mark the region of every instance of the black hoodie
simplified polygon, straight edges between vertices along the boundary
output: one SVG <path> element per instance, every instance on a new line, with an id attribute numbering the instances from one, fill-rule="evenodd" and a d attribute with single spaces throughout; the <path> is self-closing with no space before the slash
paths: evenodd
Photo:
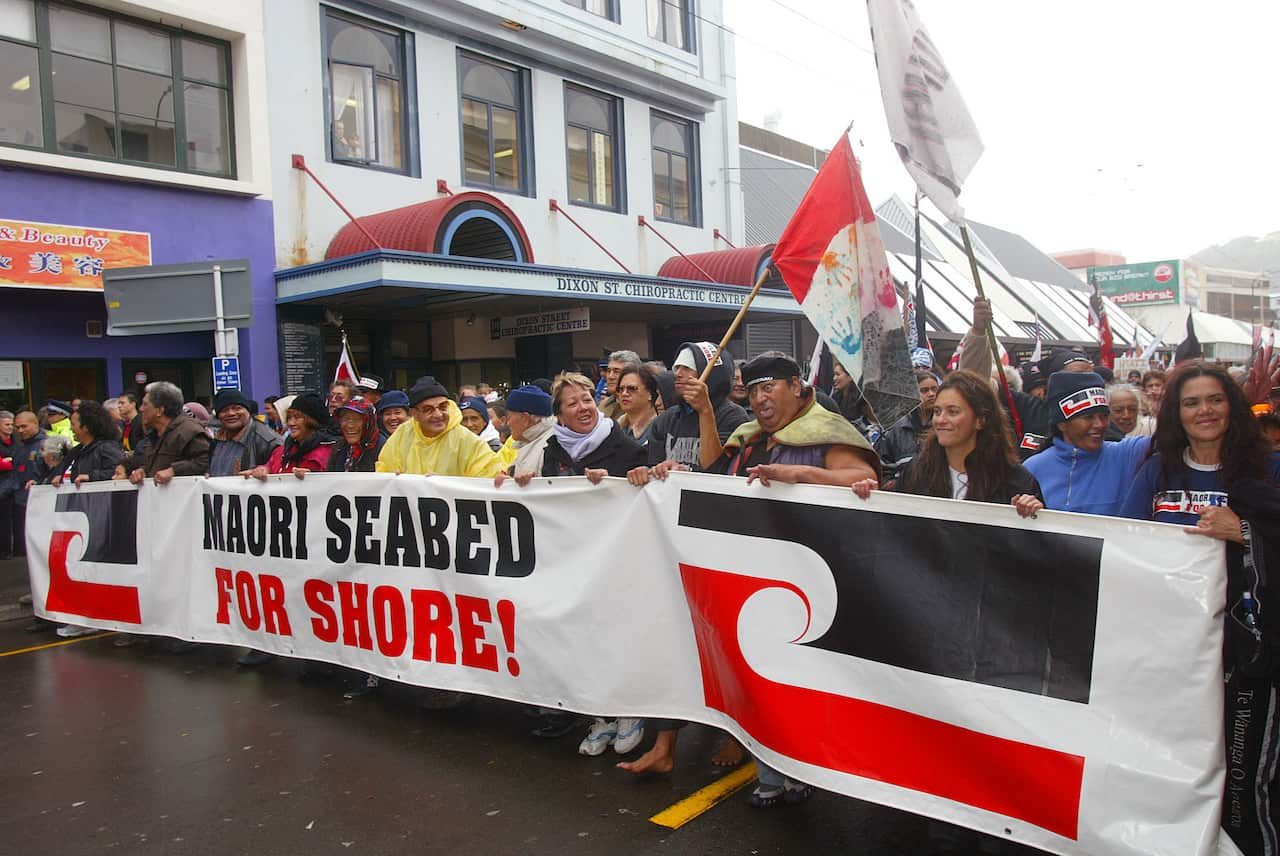
<path id="1" fill-rule="evenodd" d="M 654 420 L 648 448 L 649 465 L 653 466 L 665 460 L 673 460 L 687 465 L 694 471 L 701 471 L 700 460 L 701 433 L 698 413 L 681 399 L 678 405 L 668 408 Z M 707 380 L 708 393 L 714 409 L 717 432 L 723 444 L 734 430 L 749 419 L 747 412 L 740 406 L 728 400 L 733 380 L 733 359 L 727 350 L 722 352 Z M 677 351 L 677 356 L 686 348 L 692 349 L 699 376 L 715 352 L 716 344 L 708 342 L 685 342 Z"/>

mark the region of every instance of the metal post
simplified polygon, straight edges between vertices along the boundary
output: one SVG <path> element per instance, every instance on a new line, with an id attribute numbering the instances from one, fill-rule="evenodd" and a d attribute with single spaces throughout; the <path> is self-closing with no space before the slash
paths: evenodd
<path id="1" fill-rule="evenodd" d="M 222 281 L 222 270 L 220 265 L 214 265 L 212 270 L 213 274 L 215 313 L 216 318 L 215 347 L 215 356 L 238 356 L 238 337 L 235 330 L 227 330 L 225 320 Z"/>

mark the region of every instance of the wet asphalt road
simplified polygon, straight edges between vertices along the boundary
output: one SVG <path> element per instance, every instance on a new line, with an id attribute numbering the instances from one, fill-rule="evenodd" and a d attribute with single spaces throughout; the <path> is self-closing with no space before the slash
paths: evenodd
<path id="1" fill-rule="evenodd" d="M 0 853 L 233 854 L 710 854 L 929 853 L 924 821 L 908 814 L 822 792 L 806 804 L 761 811 L 746 805 L 749 787 L 674 832 L 650 823 L 647 818 L 723 775 L 709 761 L 718 735 L 699 725 L 684 729 L 675 770 L 670 776 L 638 778 L 615 769 L 612 749 L 597 759 L 575 754 L 585 727 L 558 741 L 530 737 L 531 720 L 520 706 L 478 698 L 463 712 L 422 711 L 415 688 L 387 685 L 376 697 L 343 701 L 344 677 L 303 674 L 301 662 L 279 660 L 253 672 L 235 669 L 236 650 L 208 645 L 188 654 L 167 654 L 162 643 L 118 649 L 109 636 L 0 658 L 0 717 Z M 24 633 L 25 620 L 0 623 L 0 652 L 58 640 L 52 633 Z"/>

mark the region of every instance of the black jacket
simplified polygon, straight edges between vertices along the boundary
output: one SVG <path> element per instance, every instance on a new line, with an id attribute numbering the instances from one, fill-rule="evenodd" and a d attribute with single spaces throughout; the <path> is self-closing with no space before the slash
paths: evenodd
<path id="1" fill-rule="evenodd" d="M 62 467 L 62 471 L 66 472 L 69 465 L 70 471 L 66 478 L 72 480 L 82 475 L 88 476 L 90 481 L 102 481 L 109 480 L 114 476 L 117 466 L 124 461 L 124 450 L 117 440 L 95 440 L 87 445 L 73 447 Z"/>
<path id="2" fill-rule="evenodd" d="M 1022 423 L 1022 435 L 1014 438 L 1019 454 L 1024 461 L 1038 452 L 1050 447 L 1051 424 L 1050 420 L 1053 409 L 1049 401 L 1026 393 L 1011 391 Z M 1002 393 L 997 396 L 1008 413 L 1008 403 Z M 1015 424 L 1010 417 L 1010 427 Z"/>
<path id="3" fill-rule="evenodd" d="M 43 460 L 43 447 L 48 435 L 40 429 L 30 440 L 22 441 L 21 460 L 15 459 L 16 484 L 15 501 L 20 505 L 26 505 L 28 493 L 25 489 L 26 482 L 34 481 L 38 484 L 44 483 L 49 473 L 49 469 Z"/>
<path id="4" fill-rule="evenodd" d="M 646 464 L 646 449 L 628 436 L 626 432 L 615 423 L 608 437 L 593 451 L 577 462 L 572 461 L 559 443 L 554 433 L 549 438 L 545 448 L 541 475 L 551 477 L 577 475 L 583 475 L 586 469 L 606 469 L 610 476 L 625 477 L 630 470 Z"/>
<path id="5" fill-rule="evenodd" d="M 921 421 L 918 408 L 899 421 L 885 432 L 875 444 L 875 449 L 882 461 L 885 481 L 891 481 L 898 478 L 904 466 L 919 453 L 923 439 L 929 428 Z"/>
<path id="6" fill-rule="evenodd" d="M 0 498 L 7 498 L 14 494 L 20 488 L 18 476 L 18 469 L 22 462 L 23 454 L 23 443 L 19 434 L 14 429 L 9 437 L 8 442 L 0 441 L 0 458 L 10 458 L 7 469 L 0 470 Z"/>
<path id="7" fill-rule="evenodd" d="M 283 438 L 264 424 L 254 419 L 249 423 L 242 440 L 214 440 L 211 454 L 208 475 L 213 476 L 229 476 L 267 464 L 274 449 L 283 443 Z"/>
<path id="8" fill-rule="evenodd" d="M 371 473 L 376 471 L 376 463 L 387 438 L 384 434 L 379 433 L 376 447 L 372 450 L 361 455 L 359 459 L 355 461 L 348 471 L 347 466 L 347 459 L 351 449 L 350 445 L 343 439 L 339 439 L 331 451 L 326 469 L 329 472 L 348 472 Z"/>
<path id="9" fill-rule="evenodd" d="M 701 432 L 698 413 L 681 400 L 674 406 L 669 406 L 652 422 L 650 438 L 647 447 L 647 463 L 651 466 L 666 460 L 673 460 L 689 466 L 693 471 L 701 471 L 700 460 Z M 727 350 L 721 353 L 707 380 L 708 394 L 714 409 L 717 430 L 721 443 L 725 442 L 737 427 L 749 420 L 748 412 L 728 399 L 733 379 L 733 359 Z M 708 356 L 702 347 L 710 343 L 682 343 L 679 351 L 687 347 L 692 349 L 699 374 L 706 368 Z"/>
<path id="10" fill-rule="evenodd" d="M 986 496 L 968 495 L 966 500 L 1003 505 L 1010 505 L 1014 496 L 1026 494 L 1034 496 L 1042 502 L 1045 500 L 1038 482 L 1034 476 L 1020 464 L 1013 468 L 1004 482 Z M 908 485 L 914 459 L 902 467 L 899 472 L 899 478 L 895 491 L 903 493 L 917 493 L 909 489 Z"/>

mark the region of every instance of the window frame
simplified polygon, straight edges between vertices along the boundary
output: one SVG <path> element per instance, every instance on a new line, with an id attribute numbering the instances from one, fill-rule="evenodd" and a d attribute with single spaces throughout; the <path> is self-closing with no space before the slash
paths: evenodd
<path id="1" fill-rule="evenodd" d="M 695 0 L 645 0 L 645 30 L 647 36 L 673 49 L 697 55 L 697 48 L 696 31 L 694 25 L 698 19 L 694 9 Z M 660 7 L 673 3 L 679 3 L 685 36 L 683 44 L 675 44 L 667 40 L 666 35 L 667 24 L 665 14 L 660 16 L 662 34 L 656 34 L 649 32 L 648 23 L 648 5 L 656 1 Z"/>
<path id="2" fill-rule="evenodd" d="M 406 29 L 358 14 L 340 6 L 321 2 L 319 6 L 323 114 L 325 159 L 332 164 L 420 178 L 415 44 L 413 33 Z M 375 131 L 378 123 L 378 80 L 398 81 L 402 103 L 401 150 L 403 154 L 401 167 L 387 166 L 366 158 L 344 158 L 335 156 L 333 142 L 332 66 L 335 62 L 348 67 L 370 68 L 372 75 L 373 120 Z M 328 25 L 330 16 L 354 25 L 393 36 L 399 44 L 401 75 L 398 79 L 378 72 L 376 68 L 359 63 L 332 59 L 330 55 Z M 376 139 L 372 141 L 375 148 L 381 144 Z"/>
<path id="3" fill-rule="evenodd" d="M 606 14 L 600 15 L 586 8 L 587 0 L 562 0 L 562 2 L 592 16 L 615 23 L 620 23 L 619 8 L 619 0 L 605 0 L 606 10 Z"/>
<path id="4" fill-rule="evenodd" d="M 0 42 L 36 48 L 40 93 L 42 144 L 37 146 L 1 141 L 0 146 L 66 157 L 160 170 L 186 175 L 237 180 L 234 86 L 232 48 L 229 42 L 112 10 L 68 0 L 58 0 L 53 5 L 104 18 L 108 21 L 111 56 L 109 63 L 63 52 L 59 54 L 107 65 L 111 68 L 114 128 L 113 139 L 116 156 L 64 150 L 58 146 L 53 79 L 53 54 L 49 12 L 51 0 L 33 0 L 37 41 L 33 43 L 2 35 Z M 120 119 L 120 110 L 118 72 L 121 67 L 116 58 L 115 26 L 118 22 L 162 33 L 169 38 L 171 95 L 186 92 L 185 84 L 192 83 L 221 90 L 226 95 L 227 117 L 228 171 L 217 172 L 194 169 L 188 165 L 185 97 L 173 97 L 174 165 L 126 158 L 122 155 L 123 143 Z M 222 49 L 224 84 L 186 76 L 182 61 L 182 42 L 184 38 Z M 125 70 L 137 70 L 126 64 Z"/>
<path id="5" fill-rule="evenodd" d="M 531 73 L 529 69 L 474 51 L 457 48 L 455 65 L 461 183 L 465 186 L 496 193 L 507 193 L 528 197 L 536 197 L 533 133 L 533 111 Z M 496 168 L 494 162 L 493 123 L 493 109 L 495 105 L 503 109 L 512 110 L 516 113 L 517 151 L 522 164 L 518 186 L 513 188 L 496 185 Z M 462 106 L 464 99 L 485 105 L 487 109 L 488 124 L 489 174 L 493 182 L 485 183 L 470 180 L 467 175 L 465 126 Z M 463 91 L 464 77 L 463 60 L 487 65 L 515 74 L 517 83 L 517 105 L 508 105 L 468 96 Z"/>
<path id="6" fill-rule="evenodd" d="M 566 130 L 565 147 L 566 178 L 565 197 L 569 204 L 596 210 L 625 214 L 627 210 L 626 192 L 624 111 L 622 98 L 569 81 L 564 80 L 564 126 Z M 578 202 L 573 199 L 570 181 L 571 167 L 568 140 L 568 128 L 573 127 L 586 131 L 588 135 L 588 155 L 589 159 L 593 140 L 591 134 L 602 130 L 569 122 L 569 101 L 573 91 L 607 101 L 614 128 L 609 132 L 613 143 L 612 179 L 614 187 L 614 203 L 610 205 L 599 205 L 589 202 Z M 592 176 L 588 174 L 589 197 L 592 186 Z"/>
<path id="7" fill-rule="evenodd" d="M 650 108 L 650 145 L 651 185 L 653 189 L 653 208 L 655 220 L 698 228 L 702 226 L 701 169 L 699 122 L 662 111 L 655 108 Z M 669 216 L 662 216 L 657 213 L 657 204 L 658 200 L 656 162 L 654 158 L 655 152 L 663 152 L 669 157 L 673 154 L 679 154 L 658 147 L 653 137 L 653 121 L 659 120 L 671 122 L 684 127 L 689 148 L 686 156 L 689 162 L 688 178 L 690 219 L 685 221 Z M 669 159 L 668 160 L 668 184 L 672 182 Z"/>

